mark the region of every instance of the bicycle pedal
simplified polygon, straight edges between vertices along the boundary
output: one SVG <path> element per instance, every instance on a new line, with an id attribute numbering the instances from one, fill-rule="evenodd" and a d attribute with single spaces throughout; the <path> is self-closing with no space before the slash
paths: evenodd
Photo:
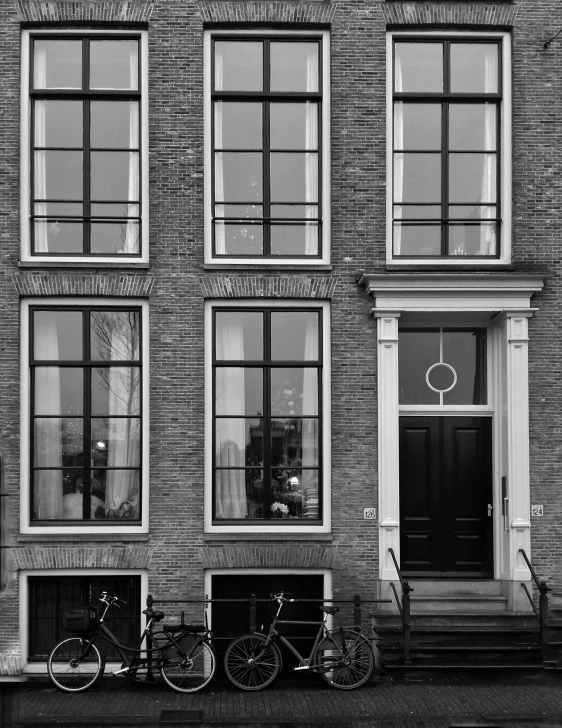
<path id="1" fill-rule="evenodd" d="M 305 665 L 307 666 L 302 666 L 292 667 L 293 671 L 299 671 L 310 670 L 311 668 L 311 666 Z"/>

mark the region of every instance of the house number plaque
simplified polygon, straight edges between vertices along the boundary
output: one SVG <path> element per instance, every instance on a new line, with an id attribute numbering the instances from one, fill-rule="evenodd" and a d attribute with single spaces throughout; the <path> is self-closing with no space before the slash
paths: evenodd
<path id="1" fill-rule="evenodd" d="M 542 505 L 532 505 L 531 508 L 531 512 L 532 516 L 543 516 L 544 514 L 544 506 Z"/>
<path id="2" fill-rule="evenodd" d="M 376 519 L 377 515 L 376 508 L 364 508 L 364 519 L 369 520 L 371 520 Z"/>

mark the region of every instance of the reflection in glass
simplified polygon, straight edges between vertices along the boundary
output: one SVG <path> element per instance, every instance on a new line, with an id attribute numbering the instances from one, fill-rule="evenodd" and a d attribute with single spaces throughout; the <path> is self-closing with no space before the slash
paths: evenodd
<path id="1" fill-rule="evenodd" d="M 140 467 L 140 444 L 141 440 L 140 419 L 136 418 L 125 417 L 123 418 L 92 418 L 91 423 L 91 431 L 92 435 L 91 454 L 92 465 L 96 467 Z"/>
<path id="2" fill-rule="evenodd" d="M 295 220 L 314 219 L 319 217 L 319 208 L 317 205 L 281 204 L 271 204 L 271 217 L 274 219 L 290 219 Z"/>
<path id="3" fill-rule="evenodd" d="M 449 255 L 481 255 L 486 256 L 495 255 L 497 251 L 497 223 L 493 222 L 487 223 L 483 222 L 480 224 L 451 224 L 449 228 Z"/>
<path id="4" fill-rule="evenodd" d="M 252 42 L 245 40 L 240 42 L 232 41 L 214 41 L 214 71 L 215 91 L 261 91 L 263 87 L 263 42 Z"/>
<path id="5" fill-rule="evenodd" d="M 93 200 L 103 200 L 107 201 L 116 200 L 130 200 L 135 202 L 139 200 L 139 152 L 91 152 L 90 156 L 91 162 L 91 196 Z"/>
<path id="6" fill-rule="evenodd" d="M 287 152 L 283 153 L 270 153 L 271 177 L 271 196 L 272 202 L 309 202 L 314 203 L 318 202 L 318 153 L 292 153 Z"/>
<path id="7" fill-rule="evenodd" d="M 416 42 L 395 42 L 395 92 L 443 92 L 443 44 L 439 42 L 420 43 Z"/>
<path id="8" fill-rule="evenodd" d="M 82 40 L 57 40 L 35 39 L 33 43 L 34 61 L 34 89 L 56 88 L 63 89 L 82 89 Z"/>
<path id="9" fill-rule="evenodd" d="M 214 107 L 215 149 L 262 149 L 262 104 L 249 102 L 234 102 L 216 101 Z"/>
<path id="10" fill-rule="evenodd" d="M 111 218 L 134 217 L 139 217 L 140 213 L 140 207 L 138 204 L 126 203 L 93 203 L 90 207 L 92 216 L 95 217 Z"/>
<path id="11" fill-rule="evenodd" d="M 453 219 L 463 219 L 475 221 L 481 220 L 492 219 L 496 218 L 497 212 L 497 208 L 494 206 L 483 206 L 471 204 L 466 205 L 454 205 L 449 206 L 449 217 Z"/>
<path id="12" fill-rule="evenodd" d="M 441 255 L 441 226 L 428 224 L 420 225 L 415 225 L 394 223 L 394 235 L 393 246 L 395 255 L 414 256 L 436 256 Z"/>
<path id="13" fill-rule="evenodd" d="M 54 461 L 61 462 L 64 467 L 81 466 L 83 461 L 83 418 L 34 418 L 34 466 L 49 467 Z"/>
<path id="14" fill-rule="evenodd" d="M 318 146 L 318 104 L 309 102 L 299 103 L 272 103 L 270 105 L 270 145 L 272 149 L 297 149 L 316 150 Z"/>
<path id="15" fill-rule="evenodd" d="M 487 357 L 486 328 L 469 330 L 443 330 L 443 360 L 455 369 L 458 379 L 457 384 L 451 392 L 445 394 L 443 402 L 446 405 L 483 405 L 487 403 L 487 378 L 486 363 Z"/>
<path id="16" fill-rule="evenodd" d="M 217 255 L 259 255 L 263 253 L 263 227 L 259 225 L 232 223 L 215 222 L 215 250 Z"/>
<path id="17" fill-rule="evenodd" d="M 441 150 L 441 123 L 442 107 L 441 103 L 405 103 L 401 101 L 396 101 L 394 111 L 394 149 L 399 150 Z"/>
<path id="18" fill-rule="evenodd" d="M 90 356 L 93 361 L 100 360 L 122 360 L 131 361 L 139 359 L 140 332 L 139 312 L 130 310 L 123 310 L 119 311 L 91 311 L 90 316 Z"/>
<path id="19" fill-rule="evenodd" d="M 310 255 L 318 255 L 319 235 L 319 228 L 318 223 L 313 222 L 300 225 L 271 225 L 271 255 L 295 256 Z"/>
<path id="20" fill-rule="evenodd" d="M 319 323 L 319 314 L 315 312 L 300 311 L 296 312 L 271 312 L 271 360 L 300 361 L 313 361 L 319 359 L 319 343 L 318 339 Z"/>
<path id="21" fill-rule="evenodd" d="M 83 156 L 81 151 L 44 150 L 35 152 L 35 178 L 34 193 L 36 199 L 57 199 L 78 200 L 82 199 L 83 168 Z"/>
<path id="22" fill-rule="evenodd" d="M 38 244 L 39 241 L 47 245 L 47 248 L 50 253 L 57 253 L 66 254 L 83 252 L 83 222 L 68 222 L 56 220 L 33 220 L 34 234 L 34 246 L 35 252 L 40 252 Z"/>
<path id="23" fill-rule="evenodd" d="M 449 157 L 449 198 L 451 202 L 471 202 L 496 203 L 496 170 L 497 160 L 495 154 L 461 153 L 463 154 L 451 153 Z"/>
<path id="24" fill-rule="evenodd" d="M 451 43 L 451 91 L 466 93 L 495 93 L 499 92 L 498 83 L 498 70 L 499 48 L 498 43 Z"/>
<path id="25" fill-rule="evenodd" d="M 271 368 L 271 412 L 274 417 L 282 415 L 292 416 L 309 415 L 318 415 L 318 372 L 316 368 L 302 368 Z"/>
<path id="26" fill-rule="evenodd" d="M 66 367 L 35 367 L 35 385 L 34 414 L 39 415 L 81 415 L 83 410 L 83 372 L 82 368 Z"/>
<path id="27" fill-rule="evenodd" d="M 91 40 L 90 45 L 90 89 L 110 89 L 135 90 L 139 89 L 138 80 L 138 40 Z"/>
<path id="28" fill-rule="evenodd" d="M 91 410 L 93 415 L 140 415 L 140 371 L 138 367 L 97 367 L 92 369 L 91 376 Z"/>
<path id="29" fill-rule="evenodd" d="M 308 462 L 310 466 L 318 466 L 318 420 L 314 418 L 290 418 L 279 420 L 271 420 L 271 463 L 273 467 L 280 466 L 287 468 L 302 468 L 303 449 L 312 454 L 312 458 L 309 457 Z"/>
<path id="30" fill-rule="evenodd" d="M 217 152 L 215 156 L 215 199 L 219 202 L 225 201 L 234 202 L 262 202 L 262 153 L 230 152 Z"/>
<path id="31" fill-rule="evenodd" d="M 270 60 L 271 68 L 270 91 L 302 91 L 315 92 L 319 91 L 318 66 L 318 54 L 319 44 L 308 42 L 271 42 L 271 55 Z"/>
<path id="32" fill-rule="evenodd" d="M 216 329 L 216 339 L 215 356 L 218 361 L 225 360 L 233 360 L 259 361 L 264 358 L 263 335 L 263 312 L 237 311 L 218 311 L 216 315 L 215 323 Z"/>
<path id="33" fill-rule="evenodd" d="M 227 218 L 242 219 L 246 218 L 259 219 L 263 218 L 263 206 L 250 204 L 243 205 L 231 204 L 215 204 L 215 218 Z"/>
<path id="34" fill-rule="evenodd" d="M 34 101 L 34 113 L 35 129 L 34 142 L 36 147 L 74 147 L 81 148 L 83 144 L 83 101 L 51 100 L 38 100 Z"/>
<path id="35" fill-rule="evenodd" d="M 440 361 L 440 331 L 436 329 L 429 330 L 425 329 L 400 330 L 399 337 L 399 404 L 439 404 L 440 398 L 439 394 L 428 388 L 426 380 L 426 373 L 431 366 Z"/>
<path id="36" fill-rule="evenodd" d="M 38 360 L 77 360 L 83 358 L 82 345 L 82 326 L 83 316 L 80 311 L 34 311 L 33 316 L 33 330 L 34 340 L 33 357 Z"/>
<path id="37" fill-rule="evenodd" d="M 497 108 L 495 104 L 449 104 L 449 146 L 450 150 L 495 151 L 497 142 L 496 125 L 496 116 Z"/>
<path id="38" fill-rule="evenodd" d="M 394 178 L 394 202 L 429 202 L 436 203 L 440 201 L 441 193 L 441 154 L 429 153 L 395 153 Z"/>
<path id="39" fill-rule="evenodd" d="M 234 367 L 216 367 L 215 394 L 215 415 L 239 415 L 254 416 L 263 414 L 263 374 L 261 369 Z M 232 347 L 240 347 L 240 342 L 237 336 L 232 342 Z M 236 354 L 231 356 L 234 360 Z"/>
<path id="40" fill-rule="evenodd" d="M 247 466 L 257 466 L 263 463 L 263 422 L 259 419 L 250 419 L 218 418 L 216 422 L 215 441 L 215 456 L 218 461 L 232 444 L 238 441 L 238 437 L 244 430 L 244 449 L 237 447 L 231 454 L 230 460 L 232 465 Z"/>
<path id="41" fill-rule="evenodd" d="M 91 253 L 104 254 L 134 254 L 139 252 L 140 244 L 140 226 L 138 221 L 129 220 L 131 221 L 117 223 L 99 222 L 91 223 L 91 232 L 90 249 Z"/>
<path id="42" fill-rule="evenodd" d="M 394 218 L 398 220 L 402 219 L 406 220 L 431 219 L 441 219 L 441 206 L 435 205 L 394 205 Z"/>
<path id="43" fill-rule="evenodd" d="M 90 142 L 92 147 L 105 148 L 135 149 L 139 147 L 139 105 L 137 101 L 113 101 L 92 101 L 90 105 L 91 120 L 90 125 Z"/>

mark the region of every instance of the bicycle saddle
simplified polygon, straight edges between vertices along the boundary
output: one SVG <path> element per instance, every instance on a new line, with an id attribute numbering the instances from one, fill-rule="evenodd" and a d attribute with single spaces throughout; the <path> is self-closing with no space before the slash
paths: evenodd
<path id="1" fill-rule="evenodd" d="M 150 619 L 154 619 L 154 621 L 158 622 L 164 618 L 164 613 L 160 611 L 156 611 L 149 609 L 145 609 L 142 613 L 148 617 Z"/>
<path id="2" fill-rule="evenodd" d="M 332 615 L 338 612 L 339 608 L 335 606 L 320 606 L 319 609 L 325 613 L 328 614 Z"/>
<path id="3" fill-rule="evenodd" d="M 172 634 L 179 632 L 185 632 L 198 633 L 205 632 L 206 628 L 204 624 L 189 624 L 180 624 L 162 625 L 162 629 Z"/>

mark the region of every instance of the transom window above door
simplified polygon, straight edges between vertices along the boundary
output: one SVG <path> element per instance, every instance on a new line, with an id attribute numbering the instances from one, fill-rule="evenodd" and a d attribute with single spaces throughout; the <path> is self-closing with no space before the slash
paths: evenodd
<path id="1" fill-rule="evenodd" d="M 321 35 L 238 36 L 215 34 L 210 38 L 209 111 L 211 130 L 209 144 L 211 173 L 208 182 L 210 241 L 210 258 L 217 262 L 224 259 L 273 261 L 308 260 L 314 263 L 322 262 L 328 253 L 324 227 L 326 210 L 322 171 L 328 160 L 323 158 L 323 140 L 327 129 L 324 56 L 326 39 Z"/>
<path id="2" fill-rule="evenodd" d="M 395 37 L 392 52 L 393 143 L 392 148 L 392 257 L 396 259 L 469 258 L 492 259 L 501 257 L 501 234 L 502 212 L 500 181 L 500 164 L 502 141 L 502 40 L 495 38 L 466 39 L 461 37 L 438 39 L 423 37 Z"/>
<path id="3" fill-rule="evenodd" d="M 433 405 L 437 406 L 450 405 L 487 405 L 487 332 L 485 328 L 466 329 L 442 328 L 424 328 L 400 329 L 399 338 L 399 405 Z"/>

